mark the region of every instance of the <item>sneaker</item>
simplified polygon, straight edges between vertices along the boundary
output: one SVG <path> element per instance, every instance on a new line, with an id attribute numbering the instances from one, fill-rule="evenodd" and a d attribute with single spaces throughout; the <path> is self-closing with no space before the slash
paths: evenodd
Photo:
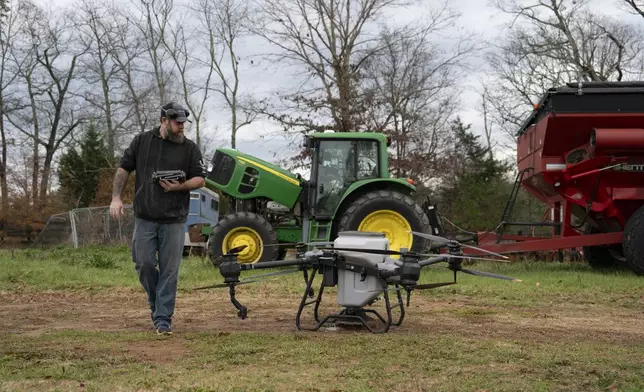
<path id="1" fill-rule="evenodd" d="M 165 323 L 161 323 L 157 326 L 156 330 L 156 334 L 159 335 L 172 335 L 172 330 L 171 326 Z"/>

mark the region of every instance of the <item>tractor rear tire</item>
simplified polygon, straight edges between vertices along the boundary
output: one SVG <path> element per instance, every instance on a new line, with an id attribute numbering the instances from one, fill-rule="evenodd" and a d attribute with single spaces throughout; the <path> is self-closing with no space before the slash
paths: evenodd
<path id="1" fill-rule="evenodd" d="M 622 243 L 628 266 L 632 271 L 638 275 L 644 275 L 644 206 L 642 206 L 629 218 L 624 229 L 623 239 Z"/>
<path id="2" fill-rule="evenodd" d="M 429 219 L 422 209 L 409 195 L 393 190 L 377 190 L 365 194 L 357 199 L 342 213 L 337 228 L 337 232 L 348 231 L 368 231 L 385 233 L 390 243 L 390 249 L 397 250 L 404 248 L 417 252 L 425 251 L 427 241 L 405 231 L 413 231 L 429 233 L 430 227 Z"/>
<path id="3" fill-rule="evenodd" d="M 268 245 L 274 245 L 278 243 L 277 235 L 274 229 L 267 220 L 260 215 L 249 212 L 237 212 L 226 216 L 220 220 L 214 228 L 210 236 L 208 253 L 213 264 L 218 265 L 222 261 L 222 257 L 228 250 L 241 245 L 247 245 L 247 247 L 238 254 L 237 257 L 239 263 L 255 263 L 276 260 L 278 252 L 278 246 L 265 246 Z"/>

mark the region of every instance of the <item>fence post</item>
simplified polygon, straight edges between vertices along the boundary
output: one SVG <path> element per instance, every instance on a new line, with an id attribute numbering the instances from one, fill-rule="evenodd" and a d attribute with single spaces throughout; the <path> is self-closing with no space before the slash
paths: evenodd
<path id="1" fill-rule="evenodd" d="M 76 227 L 74 214 L 74 210 L 73 209 L 69 211 L 71 228 L 72 230 L 72 237 L 74 245 L 74 248 L 78 249 L 78 239 Z"/>
<path id="2" fill-rule="evenodd" d="M 104 227 L 105 232 L 104 237 L 104 242 L 109 243 L 112 238 L 111 233 L 110 221 L 110 217 L 109 210 L 108 210 L 104 213 L 105 221 L 104 219 L 105 225 L 105 229 Z"/>

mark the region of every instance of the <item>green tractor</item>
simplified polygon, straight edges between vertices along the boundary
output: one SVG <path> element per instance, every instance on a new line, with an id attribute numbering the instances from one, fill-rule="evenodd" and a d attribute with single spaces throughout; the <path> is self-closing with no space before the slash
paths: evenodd
<path id="1" fill-rule="evenodd" d="M 305 149 L 311 158 L 310 179 L 306 180 L 301 176 L 257 158 L 233 149 L 220 148 L 215 152 L 206 181 L 206 187 L 219 192 L 231 201 L 232 211 L 221 217 L 208 238 L 208 252 L 214 263 L 230 249 L 243 245 L 247 246 L 238 256 L 239 263 L 253 263 L 269 261 L 285 257 L 287 245 L 299 242 L 332 242 L 340 231 L 384 232 L 393 251 L 405 248 L 415 251 L 424 251 L 425 241 L 412 236 L 409 231 L 430 232 L 430 209 L 415 202 L 412 195 L 416 190 L 412 179 L 390 178 L 387 149 L 391 141 L 384 135 L 377 133 L 323 133 L 305 135 Z"/>

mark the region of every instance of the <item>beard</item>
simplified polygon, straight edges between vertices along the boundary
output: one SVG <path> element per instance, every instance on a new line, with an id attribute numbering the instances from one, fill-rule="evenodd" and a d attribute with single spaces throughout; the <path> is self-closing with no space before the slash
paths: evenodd
<path id="1" fill-rule="evenodd" d="M 181 134 L 176 134 L 170 131 L 168 131 L 166 136 L 169 141 L 177 143 L 182 143 L 184 140 L 184 136 L 181 132 Z"/>

